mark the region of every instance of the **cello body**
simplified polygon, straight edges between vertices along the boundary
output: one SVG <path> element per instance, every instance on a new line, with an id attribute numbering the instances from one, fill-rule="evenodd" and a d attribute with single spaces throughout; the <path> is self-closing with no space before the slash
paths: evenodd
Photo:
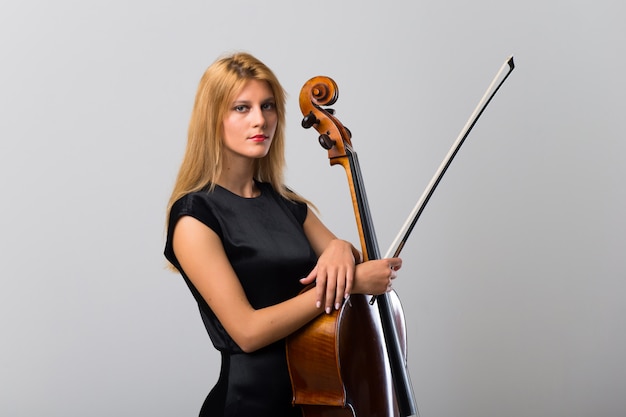
<path id="1" fill-rule="evenodd" d="M 387 357 L 386 345 L 377 306 L 370 304 L 367 295 L 355 294 L 348 298 L 340 309 L 330 314 L 324 314 L 288 338 L 288 351 L 289 365 L 294 391 L 294 403 L 302 406 L 304 417 L 319 416 L 382 416 L 386 417 L 399 415 L 394 397 L 392 377 Z M 403 316 L 398 323 L 403 323 Z"/>
<path id="2" fill-rule="evenodd" d="M 375 297 L 358 294 L 350 295 L 344 302 L 341 308 L 329 314 L 323 314 L 287 338 L 287 358 L 293 390 L 293 403 L 301 406 L 305 417 L 404 417 L 414 415 L 416 411 L 406 365 L 406 324 L 400 300 L 394 290 Z M 328 111 L 320 107 L 333 104 L 338 96 L 337 87 L 333 80 L 327 77 L 314 77 L 305 84 L 300 95 L 300 105 L 304 116 L 303 127 L 314 127 L 320 134 L 320 144 L 329 151 L 331 165 L 342 164 L 347 174 L 364 261 L 380 258 L 378 247 L 355 152 L 351 150 L 350 132 Z"/>

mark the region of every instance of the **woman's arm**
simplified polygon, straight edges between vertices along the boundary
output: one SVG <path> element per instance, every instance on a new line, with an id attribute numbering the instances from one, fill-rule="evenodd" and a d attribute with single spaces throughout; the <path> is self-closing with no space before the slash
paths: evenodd
<path id="1" fill-rule="evenodd" d="M 223 245 L 215 232 L 193 217 L 184 216 L 176 224 L 173 236 L 173 246 L 174 252 L 184 271 L 216 316 L 226 331 L 244 352 L 251 352 L 286 337 L 320 314 L 323 310 L 315 305 L 319 299 L 315 290 L 306 291 L 284 302 L 257 310 L 251 306 L 239 281 L 224 251 Z M 349 248 L 350 257 L 346 256 L 345 251 L 349 244 L 338 240 L 323 225 L 321 230 L 319 220 L 307 217 L 305 229 L 307 236 L 312 232 L 311 242 L 316 252 L 321 253 L 316 269 L 325 271 L 326 276 L 335 276 L 346 282 L 350 263 L 344 259 L 352 259 L 352 283 L 350 287 L 354 293 L 373 294 L 381 294 L 388 290 L 390 284 L 401 264 L 401 260 L 397 258 L 370 261 L 354 266 L 354 256 Z"/>
<path id="2" fill-rule="evenodd" d="M 215 232 L 193 217 L 184 216 L 176 224 L 173 237 L 173 247 L 176 256 L 186 274 L 207 303 L 225 329 L 243 351 L 251 352 L 287 336 L 321 313 L 321 309 L 315 307 L 315 291 L 308 291 L 282 303 L 262 309 L 256 310 L 251 306 L 239 281 L 225 253 L 221 241 Z"/>

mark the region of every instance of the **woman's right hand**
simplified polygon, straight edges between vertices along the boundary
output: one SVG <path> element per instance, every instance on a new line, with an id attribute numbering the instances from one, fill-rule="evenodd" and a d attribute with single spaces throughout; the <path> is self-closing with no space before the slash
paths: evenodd
<path id="1" fill-rule="evenodd" d="M 372 260 L 361 263 L 356 266 L 356 270 L 353 288 L 352 292 L 355 293 L 377 295 L 390 291 L 392 288 L 392 282 L 397 276 L 397 272 L 402 266 L 402 258 L 384 258 L 386 259 Z"/>

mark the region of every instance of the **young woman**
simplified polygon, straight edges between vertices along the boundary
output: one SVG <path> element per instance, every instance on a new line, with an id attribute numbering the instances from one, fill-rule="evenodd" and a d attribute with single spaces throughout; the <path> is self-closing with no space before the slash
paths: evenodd
<path id="1" fill-rule="evenodd" d="M 308 201 L 288 189 L 283 182 L 284 154 L 285 93 L 272 71 L 250 54 L 238 53 L 218 59 L 207 69 L 199 84 L 189 128 L 187 148 L 168 207 L 168 228 L 165 256 L 185 280 L 199 306 L 201 316 L 213 344 L 222 354 L 220 379 L 206 398 L 200 416 L 300 416 L 300 410 L 292 405 L 292 392 L 285 354 L 285 337 L 319 315 L 337 308 L 350 293 L 379 294 L 388 291 L 403 261 L 397 258 L 360 262 L 360 254 L 350 243 L 336 238 L 310 209 Z M 304 291 L 307 285 L 314 283 L 316 288 Z"/>

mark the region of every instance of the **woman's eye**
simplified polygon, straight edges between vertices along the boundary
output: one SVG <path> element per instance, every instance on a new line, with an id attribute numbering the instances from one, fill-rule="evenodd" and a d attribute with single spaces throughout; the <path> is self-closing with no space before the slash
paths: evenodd
<path id="1" fill-rule="evenodd" d="M 262 107 L 264 111 L 265 110 L 271 110 L 275 109 L 275 103 L 271 102 L 267 103 L 264 103 Z"/>
<path id="2" fill-rule="evenodd" d="M 247 110 L 247 106 L 243 105 L 238 105 L 234 107 L 234 110 L 237 112 L 243 112 Z"/>

